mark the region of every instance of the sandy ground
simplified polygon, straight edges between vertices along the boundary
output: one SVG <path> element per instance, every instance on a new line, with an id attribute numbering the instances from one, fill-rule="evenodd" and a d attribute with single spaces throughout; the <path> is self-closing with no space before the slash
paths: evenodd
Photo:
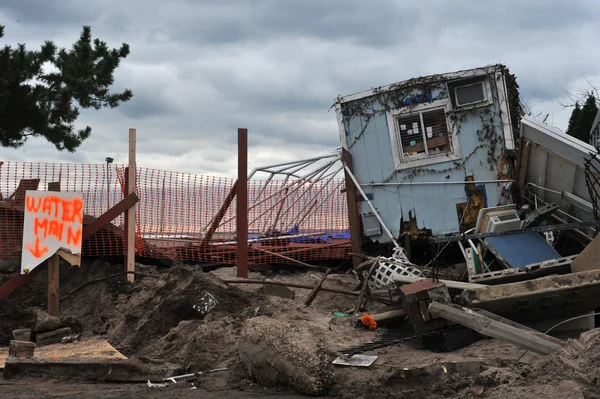
<path id="1" fill-rule="evenodd" d="M 219 279 L 235 279 L 236 268 L 222 268 L 207 274 L 188 266 L 159 270 L 141 265 L 139 269 L 159 278 L 139 278 L 134 286 L 119 280 L 110 280 L 89 285 L 61 301 L 61 315 L 77 317 L 87 332 L 101 336 L 128 357 L 144 357 L 180 364 L 185 372 L 199 371 L 228 366 L 228 371 L 207 375 L 193 382 L 198 389 L 193 389 L 190 381 L 171 385 L 166 388 L 148 388 L 144 383 L 126 384 L 93 384 L 56 378 L 40 380 L 0 380 L 0 398 L 136 398 L 214 398 L 303 397 L 290 389 L 277 387 L 265 388 L 247 380 L 240 368 L 237 352 L 240 331 L 246 319 L 261 315 L 302 324 L 331 351 L 332 361 L 339 350 L 372 341 L 379 332 L 356 327 L 345 319 L 335 318 L 333 312 L 349 312 L 355 305 L 356 297 L 321 292 L 309 308 L 302 304 L 310 291 L 292 288 L 296 295 L 293 300 L 263 295 L 260 285 L 244 285 L 226 286 Z M 365 353 L 379 356 L 377 361 L 368 368 L 335 366 L 335 381 L 329 392 L 330 397 L 351 398 L 383 397 L 398 398 L 537 398 L 542 394 L 545 399 L 564 398 L 594 398 L 593 381 L 582 382 L 574 372 L 561 378 L 559 373 L 552 379 L 544 379 L 531 370 L 537 367 L 556 367 L 556 363 L 544 363 L 540 356 L 528 352 L 516 366 L 515 361 L 524 351 L 512 345 L 494 340 L 484 340 L 452 353 L 437 353 L 421 349 L 418 342 L 408 345 L 397 345 Z M 42 273 L 31 284 L 0 303 L 0 333 L 4 332 L 4 341 L 12 329 L 27 326 L 30 315 L 27 309 L 45 303 L 45 277 Z M 68 292 L 89 280 L 120 271 L 122 266 L 96 262 L 77 270 L 69 269 L 61 270 L 61 294 Z M 314 286 L 323 274 L 315 271 L 291 273 L 285 270 L 272 269 L 262 273 L 251 272 L 249 277 L 255 279 L 269 278 Z M 414 377 L 407 376 L 406 369 L 417 370 L 429 366 L 443 370 L 446 364 L 452 363 L 481 364 L 483 372 L 460 371 Z M 218 298 L 218 306 L 205 317 L 199 317 L 191 310 L 205 291 Z M 353 274 L 336 274 L 328 277 L 325 286 L 353 291 L 358 282 Z M 369 302 L 367 312 L 374 313 L 393 309 L 384 305 Z"/>

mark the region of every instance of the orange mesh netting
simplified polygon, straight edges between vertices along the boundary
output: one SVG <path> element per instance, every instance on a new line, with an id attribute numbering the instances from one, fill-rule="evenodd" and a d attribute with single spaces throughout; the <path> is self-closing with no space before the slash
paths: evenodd
<path id="1" fill-rule="evenodd" d="M 136 192 L 139 198 L 136 214 L 136 248 L 138 256 L 216 263 L 236 263 L 236 200 L 231 201 L 210 240 L 211 225 L 217 226 L 215 219 L 235 184 L 236 179 L 170 172 L 137 167 Z M 335 178 L 311 183 L 283 180 L 250 180 L 248 184 L 249 262 L 254 263 L 290 263 L 284 257 L 302 261 L 312 261 L 348 258 L 350 247 L 347 204 L 343 178 Z M 25 190 L 48 190 L 53 182 L 60 182 L 60 191 L 84 193 L 84 224 L 88 224 L 125 197 L 125 169 L 124 165 L 82 164 L 58 164 L 6 162 L 0 166 L 0 208 L 3 214 L 0 220 L 0 247 L 4 258 L 19 258 L 21 251 Z M 109 225 L 83 243 L 83 256 L 119 256 L 124 254 L 123 236 L 124 218 L 122 214 Z"/>

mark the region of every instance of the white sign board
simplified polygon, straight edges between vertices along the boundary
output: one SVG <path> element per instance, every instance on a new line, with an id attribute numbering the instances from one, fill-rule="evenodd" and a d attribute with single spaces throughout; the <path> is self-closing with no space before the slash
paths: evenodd
<path id="1" fill-rule="evenodd" d="M 48 192 L 42 191 L 27 191 L 25 204 L 24 217 L 21 274 L 27 273 L 55 254 L 60 248 L 80 257 L 81 252 L 83 221 L 83 199 L 81 193 Z"/>

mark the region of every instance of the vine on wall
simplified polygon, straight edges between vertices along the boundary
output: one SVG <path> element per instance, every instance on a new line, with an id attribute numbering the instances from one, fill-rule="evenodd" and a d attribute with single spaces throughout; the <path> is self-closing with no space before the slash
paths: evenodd
<path id="1" fill-rule="evenodd" d="M 492 172 L 496 167 L 496 160 L 501 157 L 503 132 L 501 111 L 496 112 L 493 104 L 500 104 L 495 73 L 499 70 L 503 73 L 506 81 L 508 106 L 512 128 L 515 136 L 519 130 L 519 122 L 523 113 L 520 105 L 518 89 L 515 76 L 511 74 L 504 65 L 499 65 L 495 68 L 479 68 L 483 75 L 487 75 L 492 91 L 492 104 L 487 106 L 464 109 L 455 109 L 447 113 L 448 129 L 451 140 L 453 134 L 460 134 L 463 122 L 471 118 L 478 118 L 481 123 L 476 133 L 479 144 L 468 154 L 459 161 L 453 161 L 451 166 L 442 170 L 422 167 L 410 169 L 401 181 L 410 180 L 421 174 L 445 174 L 455 170 L 463 169 L 468 160 L 474 156 L 479 150 L 487 149 L 487 162 Z M 411 109 L 417 105 L 424 104 L 448 97 L 443 75 L 414 78 L 392 86 L 384 90 L 380 88 L 374 89 L 371 96 L 342 104 L 342 113 L 345 119 L 352 118 L 361 118 L 362 126 L 348 147 L 352 148 L 366 133 L 370 123 L 375 116 L 383 115 L 392 110 L 400 108 Z M 471 77 L 473 71 L 466 71 L 458 74 L 457 79 Z M 381 183 L 388 183 L 399 171 L 395 171 Z"/>

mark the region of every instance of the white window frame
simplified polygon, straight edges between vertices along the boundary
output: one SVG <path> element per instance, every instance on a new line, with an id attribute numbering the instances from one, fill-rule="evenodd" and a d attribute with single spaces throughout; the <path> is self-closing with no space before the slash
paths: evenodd
<path id="1" fill-rule="evenodd" d="M 420 112 L 438 109 L 443 109 L 446 115 L 451 112 L 451 101 L 448 99 L 442 99 L 430 103 L 420 104 L 416 106 L 391 110 L 386 113 L 394 162 L 396 170 L 400 170 L 409 169 L 422 166 L 460 160 L 461 158 L 459 142 L 455 124 L 448 123 L 448 118 L 446 117 L 447 129 L 450 141 L 451 151 L 443 154 L 427 155 L 417 158 L 404 159 L 400 136 L 400 128 L 398 122 L 398 117 L 404 116 Z M 425 144 L 427 140 L 421 121 L 421 125 L 420 130 L 423 135 Z"/>
<path id="2" fill-rule="evenodd" d="M 453 98 L 456 110 L 457 109 L 463 110 L 487 106 L 492 103 L 492 93 L 491 86 L 487 77 L 482 77 L 482 80 L 475 82 L 462 84 L 458 81 L 450 82 L 452 88 L 448 87 L 448 91 Z M 483 84 L 483 93 L 485 97 L 483 101 L 476 102 L 459 105 L 456 90 L 456 88 L 467 86 L 475 85 L 476 84 Z"/>

